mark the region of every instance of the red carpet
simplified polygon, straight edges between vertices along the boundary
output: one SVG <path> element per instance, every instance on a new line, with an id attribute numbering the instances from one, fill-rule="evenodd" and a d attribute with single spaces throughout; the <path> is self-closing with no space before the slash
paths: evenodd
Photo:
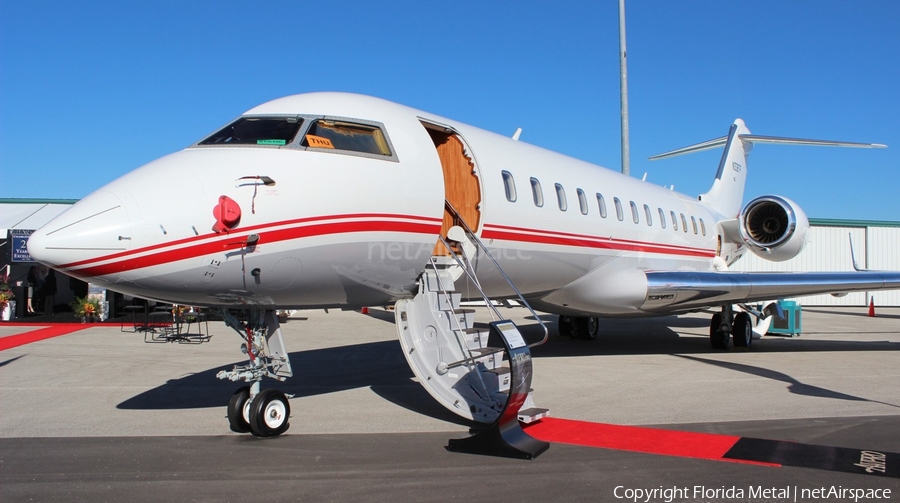
<path id="1" fill-rule="evenodd" d="M 529 425 L 524 429 L 528 434 L 537 439 L 550 442 L 680 457 L 696 458 L 774 466 L 780 466 L 779 464 L 748 460 L 726 458 L 725 455 L 742 437 L 723 435 L 656 429 L 652 428 L 595 423 L 556 418 L 550 417 Z"/>
<path id="2" fill-rule="evenodd" d="M 55 323 L 37 329 L 20 334 L 8 336 L 0 338 L 0 351 L 20 346 L 26 344 L 75 332 L 84 329 L 93 327 L 98 325 L 75 323 Z M 33 324 L 23 323 L 4 323 L 0 326 L 32 327 L 36 325 Z"/>

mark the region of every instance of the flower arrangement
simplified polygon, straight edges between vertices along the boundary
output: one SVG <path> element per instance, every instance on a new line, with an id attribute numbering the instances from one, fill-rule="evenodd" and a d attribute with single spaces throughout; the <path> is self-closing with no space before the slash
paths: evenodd
<path id="1" fill-rule="evenodd" d="M 98 299 L 89 297 L 80 298 L 76 297 L 72 304 L 73 311 L 77 317 L 92 319 L 92 318 L 100 316 L 100 304 Z"/>
<path id="2" fill-rule="evenodd" d="M 0 275 L 0 310 L 4 309 L 10 300 L 13 300 L 15 297 L 13 292 L 9 283 L 9 279 L 8 274 Z"/>

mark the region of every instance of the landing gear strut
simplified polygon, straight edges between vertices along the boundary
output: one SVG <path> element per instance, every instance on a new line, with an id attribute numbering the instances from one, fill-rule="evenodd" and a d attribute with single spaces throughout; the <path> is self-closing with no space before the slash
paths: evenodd
<path id="1" fill-rule="evenodd" d="M 722 312 L 713 314 L 710 325 L 710 341 L 712 348 L 721 350 L 728 349 L 730 340 L 733 339 L 735 347 L 744 347 L 749 348 L 752 344 L 752 321 L 750 315 L 745 312 L 734 313 L 731 305 L 722 306 Z"/>
<path id="2" fill-rule="evenodd" d="M 249 432 L 256 436 L 263 437 L 276 436 L 285 432 L 289 428 L 290 406 L 287 396 L 280 391 L 272 389 L 260 390 L 260 384 L 263 378 L 267 377 L 282 381 L 292 376 L 290 364 L 277 318 L 274 311 L 250 311 L 246 325 L 229 313 L 225 313 L 225 323 L 241 335 L 243 342 L 241 349 L 249 358 L 249 364 L 236 366 L 230 371 L 220 371 L 216 378 L 251 383 L 238 389 L 228 402 L 227 415 L 232 432 L 245 433 Z"/>

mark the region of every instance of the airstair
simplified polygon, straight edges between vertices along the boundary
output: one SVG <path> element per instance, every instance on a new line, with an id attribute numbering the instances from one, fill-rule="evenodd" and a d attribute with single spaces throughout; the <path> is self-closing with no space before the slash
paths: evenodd
<path id="1" fill-rule="evenodd" d="M 548 415 L 548 409 L 535 407 L 531 387 L 531 360 L 529 348 L 547 341 L 548 331 L 541 321 L 545 336 L 541 341 L 527 345 L 513 322 L 506 321 L 481 287 L 473 263 L 476 257 L 480 260 L 489 259 L 539 322 L 539 318 L 499 266 L 486 247 L 460 218 L 440 241 L 449 254 L 431 256 L 424 272 L 420 278 L 418 294 L 412 299 L 399 301 L 395 306 L 396 325 L 402 347 L 411 368 L 420 382 L 437 401 L 461 417 L 480 423 L 496 423 L 514 411 L 516 419 L 524 423 L 534 422 Z M 475 327 L 476 309 L 460 309 L 461 293 L 456 290 L 456 283 L 467 283 L 479 292 L 492 319 L 486 328 Z M 518 407 L 515 411 L 506 410 L 513 406 Z M 455 214 L 448 202 L 448 210 Z"/>

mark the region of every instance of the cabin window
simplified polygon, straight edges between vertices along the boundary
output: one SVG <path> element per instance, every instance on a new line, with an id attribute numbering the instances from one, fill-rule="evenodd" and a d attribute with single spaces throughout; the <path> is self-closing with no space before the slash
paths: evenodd
<path id="1" fill-rule="evenodd" d="M 587 199 L 584 192 L 581 188 L 577 188 L 576 192 L 579 202 L 580 210 L 583 215 L 587 215 L 589 210 L 588 205 Z"/>
<path id="2" fill-rule="evenodd" d="M 660 220 L 661 228 L 665 229 L 666 227 L 666 218 L 664 210 L 662 208 L 658 208 L 658 212 Z"/>
<path id="3" fill-rule="evenodd" d="M 293 117 L 242 117 L 199 143 L 199 145 L 249 145 L 272 146 L 283 146 L 292 142 L 299 131 L 303 122 L 303 118 Z"/>
<path id="4" fill-rule="evenodd" d="M 381 129 L 375 126 L 323 119 L 315 121 L 309 128 L 301 142 L 302 147 L 341 150 L 379 155 L 390 156 L 391 152 L 384 134 Z"/>
<path id="5" fill-rule="evenodd" d="M 501 172 L 504 184 L 505 193 L 506 197 L 509 202 L 515 202 L 517 198 L 515 183 L 513 176 L 510 172 L 505 170 Z"/>
<path id="6" fill-rule="evenodd" d="M 614 197 L 614 203 L 616 210 L 617 218 L 620 222 L 624 220 L 623 209 L 621 203 L 621 202 L 618 197 Z"/>
<path id="7" fill-rule="evenodd" d="M 602 194 L 598 193 L 596 195 L 598 203 L 599 212 L 602 218 L 607 218 L 607 212 L 605 200 Z"/>
<path id="8" fill-rule="evenodd" d="M 630 206 L 634 224 L 638 224 L 639 222 L 639 216 L 637 207 L 635 202 L 634 201 L 630 201 Z"/>
<path id="9" fill-rule="evenodd" d="M 693 216 L 690 217 L 692 224 L 693 232 L 696 236 L 698 234 L 698 230 L 696 218 Z"/>
<path id="10" fill-rule="evenodd" d="M 682 213 L 681 212 L 680 216 L 683 232 L 686 233 L 688 232 L 687 222 L 684 214 Z"/>
<path id="11" fill-rule="evenodd" d="M 648 226 L 652 226 L 652 216 L 651 211 L 648 205 L 644 204 L 643 206 Z"/>
<path id="12" fill-rule="evenodd" d="M 676 215 L 674 211 L 670 211 L 670 213 L 673 229 L 674 231 L 678 231 L 678 224 Z"/>
<path id="13" fill-rule="evenodd" d="M 556 182 L 555 187 L 557 196 L 559 209 L 562 211 L 567 211 L 567 204 L 566 195 L 564 189 L 562 185 Z"/>
<path id="14" fill-rule="evenodd" d="M 532 189 L 534 204 L 538 207 L 542 207 L 544 203 L 543 200 L 543 195 L 541 185 L 538 179 L 531 177 L 530 181 Z"/>
<path id="15" fill-rule="evenodd" d="M 705 236 L 706 236 L 706 229 L 704 221 L 702 218 L 699 218 L 700 227 L 702 235 Z"/>

